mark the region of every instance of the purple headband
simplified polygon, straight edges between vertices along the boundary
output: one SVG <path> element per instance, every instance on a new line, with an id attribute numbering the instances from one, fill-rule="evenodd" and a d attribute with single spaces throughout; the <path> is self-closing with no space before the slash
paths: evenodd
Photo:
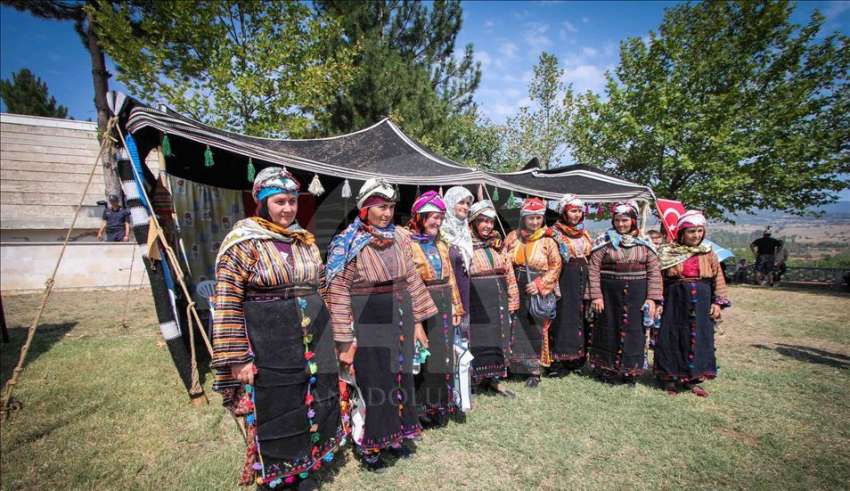
<path id="1" fill-rule="evenodd" d="M 424 193 L 415 201 L 411 209 L 412 213 L 440 212 L 445 213 L 446 209 L 445 203 L 437 192 L 432 190 Z"/>

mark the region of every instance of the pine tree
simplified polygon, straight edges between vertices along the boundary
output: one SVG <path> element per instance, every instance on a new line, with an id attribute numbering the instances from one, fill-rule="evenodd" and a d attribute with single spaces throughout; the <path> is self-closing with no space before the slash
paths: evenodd
<path id="1" fill-rule="evenodd" d="M 18 114 L 62 118 L 68 118 L 68 108 L 58 104 L 55 98 L 49 95 L 47 84 L 35 75 L 28 69 L 25 68 L 11 75 L 10 79 L 0 81 L 0 96 L 6 105 L 7 112 Z"/>

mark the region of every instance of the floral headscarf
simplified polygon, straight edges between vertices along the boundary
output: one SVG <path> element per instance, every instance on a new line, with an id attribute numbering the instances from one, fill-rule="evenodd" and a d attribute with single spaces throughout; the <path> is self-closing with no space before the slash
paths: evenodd
<path id="1" fill-rule="evenodd" d="M 252 189 L 252 196 L 254 201 L 258 203 L 271 196 L 284 193 L 297 194 L 300 189 L 300 184 L 285 167 L 275 166 L 265 168 L 258 173 L 254 181 Z"/>
<path id="2" fill-rule="evenodd" d="M 461 254 L 466 269 L 468 270 L 473 256 L 473 249 L 471 233 L 469 229 L 469 223 L 468 218 L 460 219 L 455 216 L 454 209 L 457 203 L 463 200 L 475 201 L 471 192 L 462 186 L 456 186 L 449 189 L 446 193 L 444 198 L 445 206 L 448 211 L 441 227 L 441 236 L 451 245 L 457 247 Z"/>

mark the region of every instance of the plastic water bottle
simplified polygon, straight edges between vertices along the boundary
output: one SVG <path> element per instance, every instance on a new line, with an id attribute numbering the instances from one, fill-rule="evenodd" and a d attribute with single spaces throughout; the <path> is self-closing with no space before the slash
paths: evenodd
<path id="1" fill-rule="evenodd" d="M 412 365 L 412 370 L 413 374 L 419 374 L 421 369 L 420 351 L 421 347 L 421 343 L 417 340 L 415 343 L 415 348 L 413 356 Z"/>
<path id="2" fill-rule="evenodd" d="M 647 328 L 652 327 L 655 323 L 655 319 L 650 315 L 649 306 L 645 304 L 642 309 L 643 313 L 643 325 Z"/>

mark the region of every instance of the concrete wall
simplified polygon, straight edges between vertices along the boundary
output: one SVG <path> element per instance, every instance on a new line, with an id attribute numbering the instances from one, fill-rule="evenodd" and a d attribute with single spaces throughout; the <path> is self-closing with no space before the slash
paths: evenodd
<path id="1" fill-rule="evenodd" d="M 132 257 L 134 250 L 136 255 L 130 283 L 134 288 L 140 285 L 148 286 L 147 276 L 141 258 L 143 247 L 128 243 L 104 243 L 79 242 L 69 243 L 57 274 L 55 288 L 60 289 L 85 289 L 127 287 Z M 5 293 L 33 291 L 39 291 L 43 289 L 54 268 L 61 249 L 61 243 L 43 242 L 0 242 L 0 289 Z"/>

